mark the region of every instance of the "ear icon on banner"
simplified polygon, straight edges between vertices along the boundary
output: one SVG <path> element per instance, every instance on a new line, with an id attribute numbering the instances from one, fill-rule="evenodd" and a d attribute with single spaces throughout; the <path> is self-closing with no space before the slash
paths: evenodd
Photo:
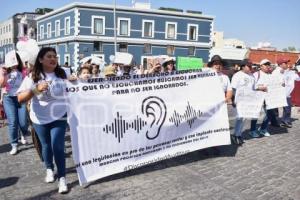
<path id="1" fill-rule="evenodd" d="M 146 135 L 147 139 L 152 140 L 156 138 L 159 134 L 162 126 L 165 121 L 167 113 L 167 109 L 165 103 L 161 98 L 155 96 L 152 96 L 148 97 L 143 100 L 141 110 L 142 110 L 142 114 L 146 115 L 147 118 L 151 118 L 152 119 L 149 130 L 147 130 Z"/>

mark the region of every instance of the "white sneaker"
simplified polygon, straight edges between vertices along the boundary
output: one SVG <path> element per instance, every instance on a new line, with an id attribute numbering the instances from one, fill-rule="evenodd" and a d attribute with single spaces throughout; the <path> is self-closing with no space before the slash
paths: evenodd
<path id="1" fill-rule="evenodd" d="M 24 146 L 25 145 L 27 144 L 27 140 L 26 140 L 25 136 L 22 135 L 21 138 L 21 142 Z"/>
<path id="2" fill-rule="evenodd" d="M 17 146 L 13 146 L 10 152 L 10 155 L 16 155 L 18 151 L 18 150 Z"/>
<path id="3" fill-rule="evenodd" d="M 47 183 L 51 183 L 54 182 L 54 173 L 52 169 L 47 169 L 46 172 L 45 182 Z"/>
<path id="4" fill-rule="evenodd" d="M 67 186 L 65 177 L 61 177 L 59 180 L 59 183 L 58 188 L 59 186 L 58 192 L 61 194 L 67 193 L 68 191 L 68 187 Z"/>

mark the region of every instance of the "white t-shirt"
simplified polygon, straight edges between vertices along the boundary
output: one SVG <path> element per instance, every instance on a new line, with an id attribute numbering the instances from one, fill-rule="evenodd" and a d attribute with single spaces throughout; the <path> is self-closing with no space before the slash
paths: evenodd
<path id="1" fill-rule="evenodd" d="M 286 70 L 284 73 L 285 84 L 286 92 L 287 97 L 291 97 L 291 94 L 294 89 L 295 85 L 295 80 L 299 79 L 299 76 L 295 71 L 291 70 Z"/>
<path id="2" fill-rule="evenodd" d="M 17 95 L 17 91 L 19 88 L 22 82 L 23 76 L 22 78 L 22 73 L 17 70 L 15 70 L 11 71 L 8 75 L 7 73 L 7 77 L 6 90 L 8 95 L 11 96 L 15 96 Z"/>
<path id="3" fill-rule="evenodd" d="M 268 87 L 268 86 L 270 83 L 270 78 L 271 74 L 268 74 L 264 72 L 262 70 L 255 72 L 253 75 L 255 79 L 255 89 L 258 89 L 259 85 L 260 86 Z"/>
<path id="4" fill-rule="evenodd" d="M 284 70 L 280 67 L 276 67 L 274 71 L 273 69 L 272 75 L 275 76 L 277 76 L 278 79 L 281 83 L 282 84 L 286 83 L 285 82 L 284 74 L 285 70 Z"/>
<path id="5" fill-rule="evenodd" d="M 230 81 L 227 75 L 221 74 L 223 73 L 218 73 L 218 76 L 221 82 L 222 86 L 224 92 L 231 91 L 232 89 L 232 85 L 231 87 Z"/>
<path id="6" fill-rule="evenodd" d="M 238 71 L 240 72 L 235 73 L 232 78 L 231 83 L 232 88 L 236 89 L 243 88 L 254 89 L 254 85 L 255 81 L 254 76 L 252 74 L 248 74 L 242 71 Z"/>
<path id="7" fill-rule="evenodd" d="M 43 79 L 38 82 L 39 83 L 44 81 L 48 81 L 49 86 L 48 90 L 44 92 L 37 96 L 33 96 L 30 107 L 30 118 L 34 124 L 47 124 L 62 118 L 66 114 L 67 110 L 65 99 L 65 83 L 63 79 L 59 78 L 53 73 L 44 73 L 47 75 Z M 27 76 L 22 83 L 22 84 L 17 92 L 18 93 L 23 91 L 30 90 L 36 85 L 33 81 L 31 77 Z"/>
<path id="8" fill-rule="evenodd" d="M 231 91 L 232 89 L 229 78 L 228 77 L 228 76 L 222 73 L 217 73 L 222 86 L 222 88 L 224 92 Z M 217 71 L 209 67 L 204 67 L 203 69 L 202 67 L 202 72 L 215 72 Z"/>
<path id="9" fill-rule="evenodd" d="M 73 73 L 71 73 L 71 68 L 69 67 L 61 67 L 65 72 L 66 73 L 66 77 L 71 77 L 69 76 Z"/>

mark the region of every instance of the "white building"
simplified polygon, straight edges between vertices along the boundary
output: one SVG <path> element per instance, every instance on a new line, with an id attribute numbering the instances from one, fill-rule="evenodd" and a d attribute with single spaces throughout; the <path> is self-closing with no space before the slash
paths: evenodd
<path id="1" fill-rule="evenodd" d="M 18 13 L 14 15 L 8 19 L 1 22 L 0 23 L 0 63 L 4 63 L 4 57 L 7 52 L 12 50 L 15 49 L 16 43 L 22 38 L 29 38 L 36 39 L 36 23 L 35 18 L 41 15 L 36 13 L 25 12 L 23 13 Z"/>

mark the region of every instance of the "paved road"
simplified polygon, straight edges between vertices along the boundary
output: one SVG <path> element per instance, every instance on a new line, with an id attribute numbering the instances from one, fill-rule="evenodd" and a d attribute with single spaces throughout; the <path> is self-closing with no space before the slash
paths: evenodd
<path id="1" fill-rule="evenodd" d="M 241 147 L 232 145 L 193 152 L 183 156 L 164 161 L 131 171 L 111 176 L 94 182 L 83 187 L 79 187 L 77 176 L 71 156 L 70 136 L 67 136 L 67 178 L 70 188 L 70 192 L 64 196 L 57 193 L 57 183 L 47 184 L 43 182 L 45 172 L 42 164 L 39 160 L 31 142 L 26 146 L 20 146 L 20 153 L 15 156 L 8 155 L 10 147 L 7 141 L 6 128 L 0 128 L 0 199 L 96 199 L 147 200 L 151 199 L 160 200 L 187 199 L 196 200 L 201 199 L 240 200 L 244 199 L 255 200 L 273 199 L 278 200 L 300 200 L 300 121 L 295 119 L 293 129 L 271 129 L 272 137 L 253 139 L 248 137 L 245 144 Z M 250 128 L 248 123 L 246 129 Z"/>

